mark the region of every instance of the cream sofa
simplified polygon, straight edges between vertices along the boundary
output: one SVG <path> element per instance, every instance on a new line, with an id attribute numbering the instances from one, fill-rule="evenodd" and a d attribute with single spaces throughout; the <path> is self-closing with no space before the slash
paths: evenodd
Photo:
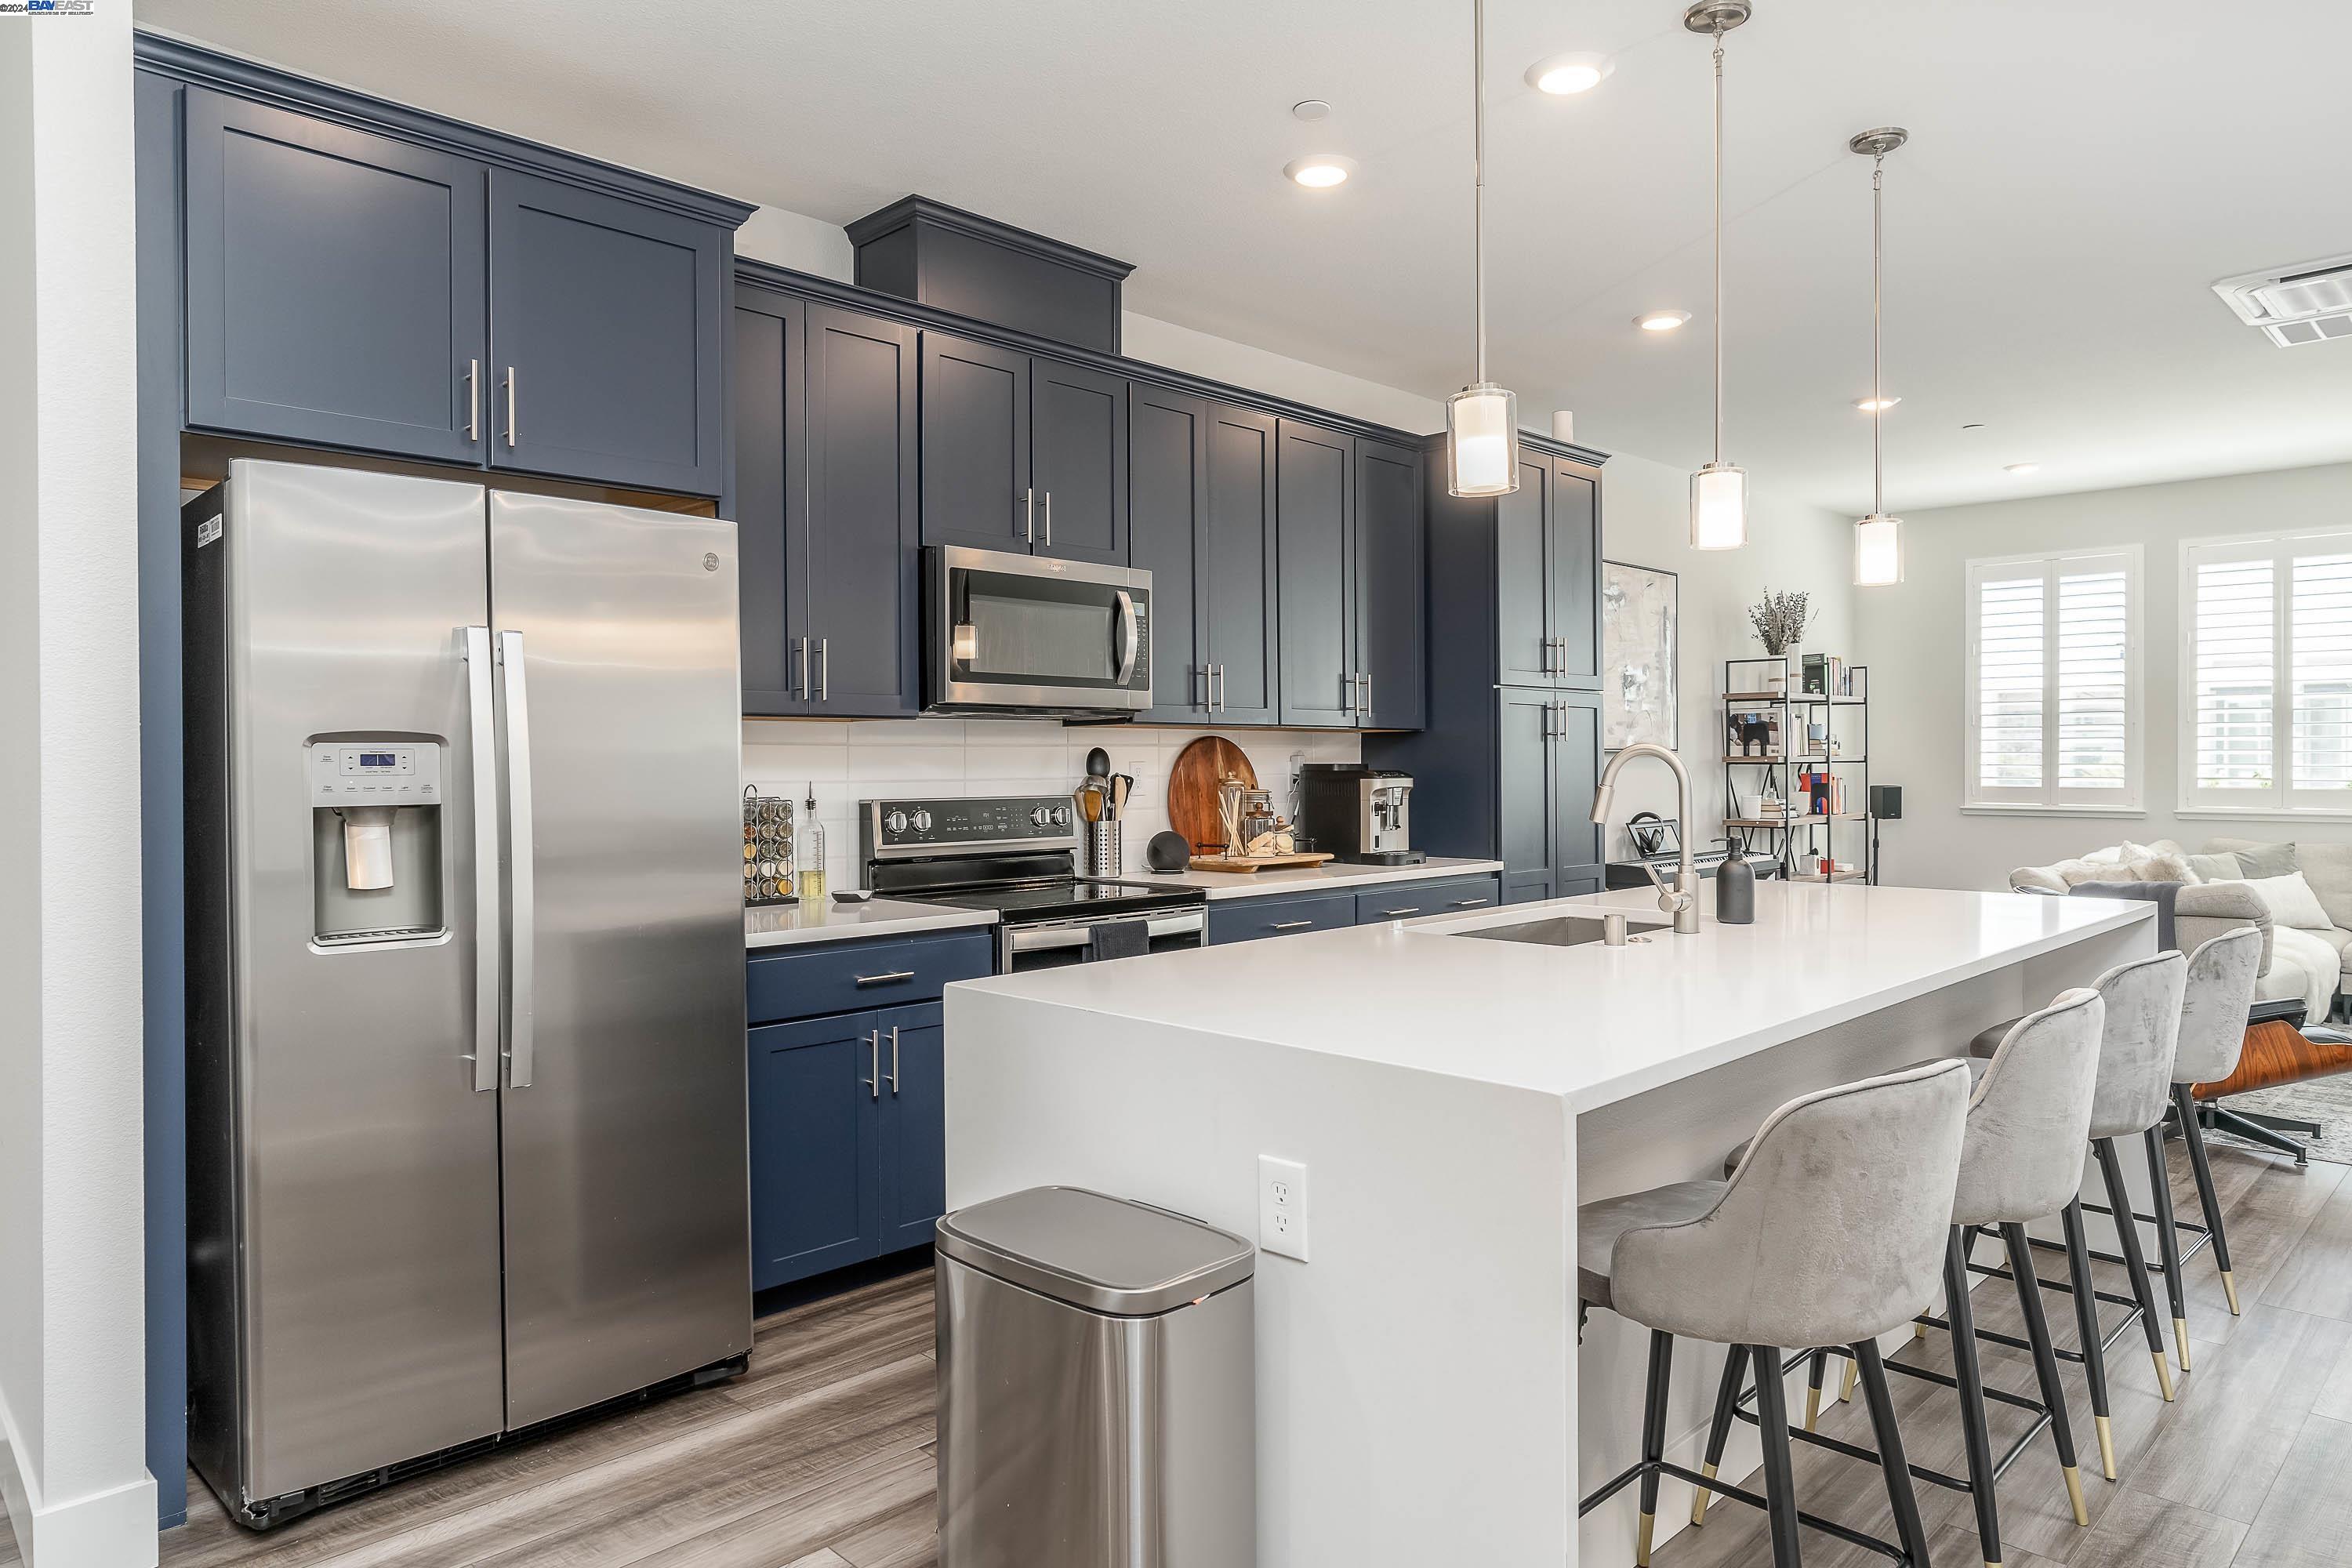
<path id="1" fill-rule="evenodd" d="M 2296 863 L 2335 926 L 2316 931 L 2278 925 L 2256 891 L 2240 881 L 2187 882 L 2176 898 L 2177 939 L 2184 952 L 2227 930 L 2250 924 L 2264 931 L 2263 966 L 2256 992 L 2257 1001 L 2302 1000 L 2310 1024 L 2329 1018 L 2352 973 L 2352 845 L 2296 842 Z M 2051 866 L 2017 868 L 2009 878 L 2012 890 L 2062 895 L 2083 881 L 2171 880 L 2171 876 L 2140 874 L 2161 869 L 2147 859 L 2126 863 L 2120 845 Z M 2224 837 L 2211 839 L 2197 854 L 2212 855 L 2269 847 L 2265 841 Z M 2159 840 L 2143 847 L 2147 856 L 2187 860 L 2187 852 L 2171 840 Z"/>

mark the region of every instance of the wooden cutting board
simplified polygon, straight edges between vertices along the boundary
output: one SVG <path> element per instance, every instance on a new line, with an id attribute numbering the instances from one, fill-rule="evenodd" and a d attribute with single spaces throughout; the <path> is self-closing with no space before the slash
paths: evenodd
<path id="1" fill-rule="evenodd" d="M 1324 865 L 1334 859 L 1334 854 L 1323 852 L 1300 852 L 1254 858 L 1231 858 L 1221 855 L 1195 855 L 1190 861 L 1191 870 L 1234 873 L 1254 873 L 1266 869 L 1297 868 Z"/>
<path id="2" fill-rule="evenodd" d="M 1227 776 L 1238 777 L 1250 788 L 1259 788 L 1255 773 L 1246 754 L 1232 742 L 1219 735 L 1198 737 L 1179 752 L 1165 784 L 1167 815 L 1171 829 L 1186 837 L 1195 854 L 1223 849 L 1225 837 L 1219 809 L 1219 784 Z"/>

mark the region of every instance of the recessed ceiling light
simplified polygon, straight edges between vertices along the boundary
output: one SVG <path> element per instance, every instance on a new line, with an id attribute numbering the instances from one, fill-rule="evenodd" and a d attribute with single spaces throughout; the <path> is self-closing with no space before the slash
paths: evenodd
<path id="1" fill-rule="evenodd" d="M 1633 318 L 1633 323 L 1642 330 L 1652 332 L 1668 332 L 1678 329 L 1691 320 L 1691 313 L 1685 310 L 1672 310 L 1644 311 Z"/>
<path id="2" fill-rule="evenodd" d="M 1335 154 L 1318 153 L 1295 160 L 1284 166 L 1283 174 L 1298 184 L 1311 188 L 1329 188 L 1344 183 L 1349 176 L 1354 167 L 1353 161 Z"/>
<path id="3" fill-rule="evenodd" d="M 1303 121 L 1316 121 L 1326 118 L 1331 113 L 1331 106 L 1328 101 L 1318 99 L 1307 99 L 1294 104 L 1290 110 L 1294 117 Z"/>
<path id="4" fill-rule="evenodd" d="M 1866 397 L 1854 400 L 1853 406 L 1858 410 L 1867 413 L 1874 413 L 1892 408 L 1902 401 L 1901 396 L 1889 396 L 1882 398 Z"/>
<path id="5" fill-rule="evenodd" d="M 1530 86 L 1549 95 L 1566 96 L 1588 91 L 1613 72 L 1613 61 L 1605 55 L 1591 52 L 1573 52 L 1547 57 L 1528 68 L 1525 79 Z"/>
<path id="6" fill-rule="evenodd" d="M 2004 466 L 2003 471 L 2011 476 L 2021 478 L 2038 472 L 2041 466 L 2038 462 L 2021 462 Z"/>

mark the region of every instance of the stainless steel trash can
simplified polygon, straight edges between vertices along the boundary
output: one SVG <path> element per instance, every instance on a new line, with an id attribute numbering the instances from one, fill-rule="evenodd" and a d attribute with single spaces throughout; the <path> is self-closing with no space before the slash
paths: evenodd
<path id="1" fill-rule="evenodd" d="M 1247 1568 L 1255 1562 L 1253 1244 L 1171 1212 L 1076 1188 L 1043 1186 L 950 1213 L 937 1223 L 940 1568 Z"/>

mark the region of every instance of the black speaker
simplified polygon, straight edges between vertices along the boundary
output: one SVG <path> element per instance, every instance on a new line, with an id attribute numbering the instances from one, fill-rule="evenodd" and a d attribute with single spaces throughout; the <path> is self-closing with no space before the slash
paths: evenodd
<path id="1" fill-rule="evenodd" d="M 1902 817 L 1902 786 L 1889 785 L 1871 785 L 1867 792 L 1867 813 L 1873 817 L 1883 820 L 1896 820 Z"/>

